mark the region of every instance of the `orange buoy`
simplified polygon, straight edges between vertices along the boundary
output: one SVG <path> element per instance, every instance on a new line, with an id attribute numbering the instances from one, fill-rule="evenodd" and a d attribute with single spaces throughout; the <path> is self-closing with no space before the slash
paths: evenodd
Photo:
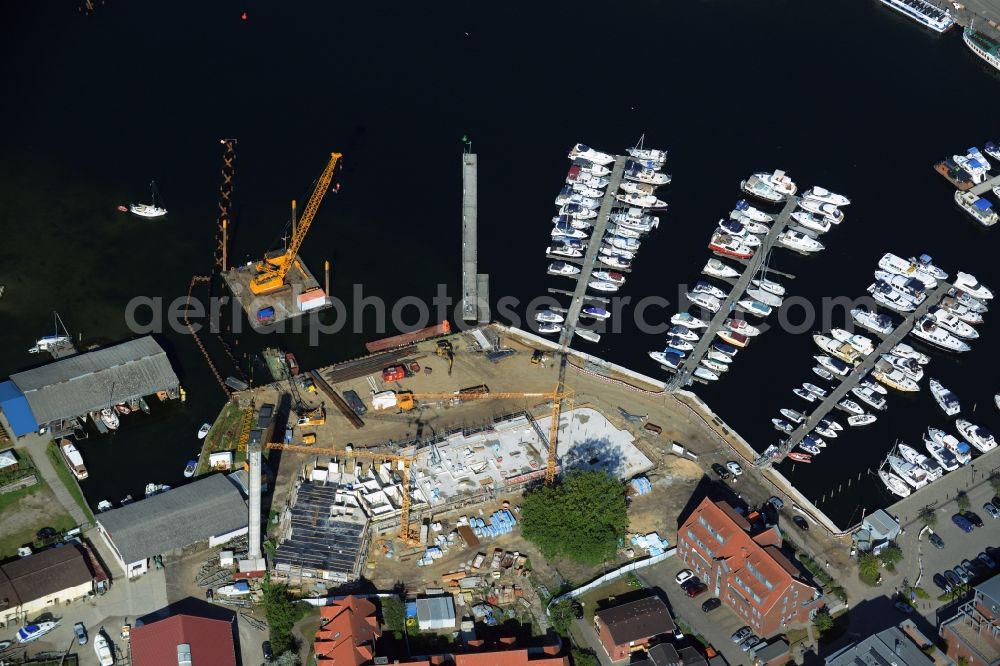
<path id="1" fill-rule="evenodd" d="M 247 13 L 248 12 L 244 11 L 241 16 L 242 21 L 246 21 L 248 17 Z"/>

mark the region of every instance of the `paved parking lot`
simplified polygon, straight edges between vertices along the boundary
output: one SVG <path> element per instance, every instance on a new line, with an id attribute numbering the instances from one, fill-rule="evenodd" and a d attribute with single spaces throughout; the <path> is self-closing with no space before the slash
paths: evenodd
<path id="1" fill-rule="evenodd" d="M 676 574 L 687 567 L 682 559 L 675 556 L 640 572 L 639 577 L 647 587 L 661 589 L 666 595 L 672 616 L 681 620 L 709 642 L 733 666 L 750 663 L 750 659 L 730 639 L 731 635 L 746 624 L 725 606 L 705 614 L 701 609 L 702 603 L 712 597 L 710 590 L 693 599 L 689 598 L 675 581 Z"/>

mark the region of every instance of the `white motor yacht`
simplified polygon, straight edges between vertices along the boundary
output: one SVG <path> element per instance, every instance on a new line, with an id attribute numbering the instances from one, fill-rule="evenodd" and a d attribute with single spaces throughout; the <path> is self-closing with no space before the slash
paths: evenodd
<path id="1" fill-rule="evenodd" d="M 961 410 L 960 402 L 957 396 L 945 387 L 936 379 L 931 378 L 929 382 L 930 390 L 934 398 L 937 403 L 947 416 L 953 416 L 959 414 Z"/>
<path id="2" fill-rule="evenodd" d="M 573 258 L 578 258 L 583 257 L 584 252 L 580 249 L 563 245 L 551 246 L 547 247 L 546 252 L 547 255 L 568 257 Z"/>
<path id="3" fill-rule="evenodd" d="M 729 365 L 709 359 L 704 358 L 698 363 L 701 365 L 716 373 L 721 375 L 721 374 L 729 371 Z"/>
<path id="4" fill-rule="evenodd" d="M 927 476 L 928 480 L 935 480 L 943 475 L 943 469 L 937 463 L 913 448 L 903 443 L 901 443 L 896 446 L 900 456 L 906 461 L 923 469 Z"/>
<path id="5" fill-rule="evenodd" d="M 760 329 L 747 323 L 746 320 L 737 318 L 727 318 L 724 322 L 724 327 L 734 332 L 740 333 L 748 337 L 754 337 L 760 334 Z"/>
<path id="6" fill-rule="evenodd" d="M 964 419 L 956 419 L 956 427 L 958 431 L 966 441 L 981 452 L 985 453 L 997 447 L 997 443 L 992 432 L 986 428 L 974 424 Z"/>
<path id="7" fill-rule="evenodd" d="M 719 351 L 713 349 L 709 351 L 707 355 L 709 359 L 721 363 L 730 364 L 732 361 L 732 356 Z"/>
<path id="8" fill-rule="evenodd" d="M 600 201 L 596 198 L 587 197 L 577 192 L 573 191 L 571 187 L 566 186 L 563 191 L 556 198 L 554 203 L 558 206 L 562 206 L 570 204 L 576 204 L 589 209 L 596 209 L 600 207 Z"/>
<path id="9" fill-rule="evenodd" d="M 568 239 L 582 240 L 588 238 L 589 234 L 583 230 L 576 229 L 572 227 L 561 227 L 555 226 L 550 232 L 550 237 L 557 240 Z"/>
<path id="10" fill-rule="evenodd" d="M 803 199 L 799 201 L 798 206 L 804 210 L 823 217 L 833 224 L 840 224 L 844 218 L 844 212 L 832 204 L 807 199 Z"/>
<path id="11" fill-rule="evenodd" d="M 551 323 L 539 323 L 536 329 L 538 333 L 543 334 L 553 334 L 561 332 L 563 328 L 561 324 Z"/>
<path id="12" fill-rule="evenodd" d="M 667 157 L 667 151 L 655 149 L 648 149 L 644 148 L 640 145 L 627 149 L 628 155 L 636 160 L 646 161 L 650 161 L 659 168 L 665 164 Z"/>
<path id="13" fill-rule="evenodd" d="M 929 363 L 930 358 L 925 354 L 918 351 L 911 346 L 905 343 L 900 343 L 891 348 L 891 353 L 896 356 L 903 358 L 912 359 L 921 365 L 925 365 Z"/>
<path id="14" fill-rule="evenodd" d="M 602 254 L 598 258 L 599 263 L 610 268 L 621 269 L 628 269 L 632 267 L 630 261 L 619 256 Z"/>
<path id="15" fill-rule="evenodd" d="M 557 261 L 551 263 L 548 268 L 548 273 L 554 275 L 566 275 L 568 276 L 577 275 L 581 272 L 580 268 L 566 262 Z"/>
<path id="16" fill-rule="evenodd" d="M 744 240 L 723 232 L 716 230 L 711 239 L 708 245 L 709 249 L 719 254 L 740 259 L 750 259 L 756 251 L 748 245 Z"/>
<path id="17" fill-rule="evenodd" d="M 704 293 L 688 292 L 686 295 L 691 302 L 713 313 L 717 313 L 721 307 L 720 300 L 711 295 Z"/>
<path id="18" fill-rule="evenodd" d="M 589 161 L 599 165 L 607 165 L 614 162 L 614 156 L 607 153 L 597 151 L 582 143 L 577 143 L 570 151 L 568 157 L 571 159 L 581 159 Z"/>
<path id="19" fill-rule="evenodd" d="M 831 227 L 831 223 L 826 217 L 802 210 L 791 213 L 791 218 L 800 224 L 804 228 L 820 233 L 826 233 Z"/>
<path id="20" fill-rule="evenodd" d="M 611 282 L 620 286 L 625 283 L 626 279 L 625 276 L 618 272 L 598 270 L 592 273 L 592 278 L 598 280 Z"/>
<path id="21" fill-rule="evenodd" d="M 804 419 L 806 418 L 805 415 L 797 411 L 786 408 L 783 408 L 779 410 L 782 415 L 791 422 L 795 424 L 801 424 Z"/>
<path id="22" fill-rule="evenodd" d="M 776 191 L 786 196 L 791 196 L 796 194 L 797 190 L 797 186 L 786 174 L 783 170 L 776 170 L 772 173 L 760 172 L 753 175 Z"/>
<path id="23" fill-rule="evenodd" d="M 772 307 L 780 307 L 783 302 L 783 298 L 761 288 L 751 287 L 746 290 L 746 295 L 754 299 Z"/>
<path id="24" fill-rule="evenodd" d="M 594 188 L 582 183 L 576 183 L 570 186 L 574 192 L 578 193 L 585 197 L 592 198 L 598 198 L 603 197 L 604 193 L 602 189 Z"/>
<path id="25" fill-rule="evenodd" d="M 706 328 L 709 323 L 686 312 L 682 312 L 676 314 L 671 317 L 671 324 L 676 325 L 681 325 L 689 329 L 695 329 Z"/>
<path id="26" fill-rule="evenodd" d="M 818 365 L 812 368 L 812 370 L 816 375 L 825 380 L 830 381 L 834 381 L 834 375 L 823 367 Z"/>
<path id="27" fill-rule="evenodd" d="M 777 243 L 787 248 L 803 253 L 810 253 L 820 251 L 824 249 L 824 245 L 817 240 L 797 231 L 791 229 L 787 229 L 780 234 L 777 239 Z"/>
<path id="28" fill-rule="evenodd" d="M 879 304 L 900 313 L 908 313 L 914 311 L 918 305 L 908 295 L 895 289 L 889 284 L 880 279 L 868 286 L 867 290 L 875 300 Z"/>
<path id="29" fill-rule="evenodd" d="M 867 387 L 883 395 L 887 395 L 887 388 L 869 376 L 864 376 L 859 381 L 859 385 L 863 387 Z"/>
<path id="30" fill-rule="evenodd" d="M 737 308 L 741 311 L 761 318 L 766 317 L 771 313 L 773 309 L 771 306 L 754 299 L 746 298 L 747 299 L 742 299 L 737 302 Z"/>
<path id="31" fill-rule="evenodd" d="M 741 189 L 748 195 L 769 203 L 776 203 L 780 202 L 784 199 L 784 195 L 756 175 L 752 175 L 749 179 L 741 182 Z"/>
<path id="32" fill-rule="evenodd" d="M 110 408 L 105 408 L 100 411 L 99 418 L 108 429 L 113 431 L 118 429 L 120 422 L 118 415 L 114 409 Z"/>
<path id="33" fill-rule="evenodd" d="M 741 199 L 736 202 L 733 213 L 737 213 L 754 221 L 766 224 L 772 223 L 774 218 L 770 215 L 752 206 L 745 199 Z"/>
<path id="34" fill-rule="evenodd" d="M 928 480 L 925 473 L 920 467 L 897 456 L 890 455 L 886 458 L 891 470 L 916 490 L 928 484 Z"/>
<path id="35" fill-rule="evenodd" d="M 644 208 L 652 208 L 661 209 L 665 208 L 667 204 L 653 195 L 626 193 L 619 193 L 615 195 L 617 200 L 630 206 L 636 206 Z"/>
<path id="36" fill-rule="evenodd" d="M 851 389 L 851 393 L 866 404 L 875 409 L 881 411 L 886 409 L 886 398 L 880 393 L 868 387 L 857 386 Z"/>
<path id="37" fill-rule="evenodd" d="M 955 190 L 954 199 L 957 205 L 974 219 L 984 226 L 989 227 L 995 225 L 1000 217 L 989 200 L 978 196 L 970 191 L 965 191 Z"/>
<path id="38" fill-rule="evenodd" d="M 697 280 L 692 287 L 691 291 L 694 293 L 703 293 L 711 295 L 718 299 L 725 299 L 728 293 L 705 280 Z"/>
<path id="39" fill-rule="evenodd" d="M 670 328 L 668 332 L 670 336 L 693 342 L 698 340 L 699 334 L 683 325 L 675 325 Z"/>
<path id="40" fill-rule="evenodd" d="M 863 408 L 855 401 L 846 398 L 837 403 L 837 407 L 846 412 L 853 415 L 863 415 L 865 412 Z"/>
<path id="41" fill-rule="evenodd" d="M 892 354 L 881 354 L 881 359 L 885 362 L 889 363 L 892 367 L 900 371 L 907 377 L 915 382 L 919 382 L 923 378 L 924 372 L 923 367 L 913 359 L 899 357 Z"/>
<path id="42" fill-rule="evenodd" d="M 917 258 L 912 257 L 908 260 L 915 264 L 920 272 L 925 274 L 939 281 L 948 279 L 948 273 L 933 263 L 933 259 L 930 255 L 922 254 Z"/>
<path id="43" fill-rule="evenodd" d="M 847 418 L 848 426 L 856 427 L 860 427 L 874 423 L 877 419 L 876 416 L 869 414 L 863 414 L 859 415 L 853 415 Z"/>
<path id="44" fill-rule="evenodd" d="M 957 274 L 953 283 L 954 287 L 964 292 L 973 298 L 982 301 L 993 299 L 993 291 L 977 280 L 975 276 L 969 273 L 959 271 Z"/>
<path id="45" fill-rule="evenodd" d="M 593 189 L 602 190 L 607 187 L 610 181 L 601 175 L 595 174 L 591 171 L 587 171 L 581 170 L 576 177 L 567 178 L 567 183 L 578 184 Z"/>
<path id="46" fill-rule="evenodd" d="M 735 278 L 739 276 L 740 272 L 720 260 L 716 258 L 710 258 L 702 270 L 702 273 L 715 277 L 724 278 Z"/>
<path id="47" fill-rule="evenodd" d="M 983 323 L 983 318 L 982 313 L 976 312 L 949 296 L 945 296 L 939 303 L 940 307 L 950 312 L 963 321 L 970 324 L 977 325 Z"/>
<path id="48" fill-rule="evenodd" d="M 965 155 L 953 155 L 952 158 L 954 162 L 971 176 L 974 183 L 979 184 L 985 181 L 986 177 L 991 165 L 984 155 L 981 153 L 977 147 L 970 147 Z"/>
<path id="49" fill-rule="evenodd" d="M 608 282 L 597 280 L 592 280 L 588 282 L 588 287 L 597 291 L 609 293 L 616 292 L 619 290 L 619 286 L 612 282 Z"/>
<path id="50" fill-rule="evenodd" d="M 960 464 L 955 455 L 946 447 L 942 444 L 935 441 L 926 433 L 922 435 L 925 448 L 934 460 L 946 471 L 953 471 L 959 468 Z"/>
<path id="51" fill-rule="evenodd" d="M 844 376 L 848 375 L 850 373 L 852 366 L 839 359 L 823 355 L 815 355 L 814 358 L 820 365 L 835 375 Z"/>
<path id="52" fill-rule="evenodd" d="M 864 355 L 869 355 L 875 351 L 875 345 L 873 340 L 861 334 L 853 334 L 844 329 L 837 328 L 833 328 L 830 333 L 833 338 L 839 342 L 849 344 L 859 352 Z"/>
<path id="53" fill-rule="evenodd" d="M 808 382 L 804 382 L 802 386 L 807 390 L 812 393 L 821 398 L 825 397 L 828 393 L 828 391 L 814 384 Z"/>
<path id="54" fill-rule="evenodd" d="M 646 183 L 659 186 L 671 183 L 671 176 L 668 174 L 664 174 L 635 162 L 627 162 L 623 175 L 626 180 L 634 181 L 642 183 Z"/>
<path id="55" fill-rule="evenodd" d="M 942 446 L 954 456 L 958 463 L 964 465 L 970 463 L 972 456 L 970 444 L 959 440 L 954 436 L 938 428 L 928 427 L 927 432 L 928 437 L 934 442 Z"/>
<path id="56" fill-rule="evenodd" d="M 969 345 L 955 336 L 938 326 L 930 316 L 924 315 L 916 323 L 910 332 L 914 337 L 947 351 L 961 352 L 965 352 L 970 349 Z"/>
<path id="57" fill-rule="evenodd" d="M 815 186 L 803 192 L 803 198 L 819 201 L 823 203 L 829 203 L 838 206 L 845 206 L 851 203 L 849 199 L 843 195 L 835 193 L 819 186 Z"/>
<path id="58" fill-rule="evenodd" d="M 795 427 L 785 419 L 773 418 L 771 420 L 774 427 L 780 431 L 789 433 L 793 431 Z"/>
<path id="59" fill-rule="evenodd" d="M 887 386 L 903 392 L 915 392 L 919 390 L 919 386 L 916 381 L 907 376 L 904 372 L 894 367 L 886 361 L 880 360 L 876 364 L 872 371 L 873 377 Z"/>
<path id="60" fill-rule="evenodd" d="M 942 308 L 932 308 L 929 312 L 930 316 L 934 318 L 936 324 L 947 331 L 959 337 L 967 339 L 975 339 L 979 337 L 978 331 L 970 325 L 959 318 L 953 313 Z"/>
<path id="61" fill-rule="evenodd" d="M 797 387 L 792 389 L 793 393 L 799 397 L 811 403 L 816 402 L 817 396 L 811 392 L 801 387 Z"/>
<path id="62" fill-rule="evenodd" d="M 709 381 L 716 381 L 720 378 L 716 373 L 703 366 L 700 366 L 695 369 L 693 373 L 694 377 L 704 380 Z"/>
<path id="63" fill-rule="evenodd" d="M 621 225 L 609 224 L 607 228 L 607 233 L 613 236 L 616 236 L 624 238 L 639 239 L 643 236 L 643 232 L 638 230 Z"/>
<path id="64" fill-rule="evenodd" d="M 600 341 L 601 335 L 594 331 L 577 327 L 574 330 L 574 334 L 580 336 L 581 338 L 590 342 L 596 343 Z"/>
<path id="65" fill-rule="evenodd" d="M 984 301 L 974 297 L 967 292 L 957 288 L 952 287 L 948 292 L 948 296 L 973 311 L 982 314 L 987 313 L 988 307 Z"/>
<path id="66" fill-rule="evenodd" d="M 854 364 L 861 360 L 861 353 L 849 344 L 838 341 L 821 334 L 814 334 L 812 337 L 819 349 L 848 363 Z"/>
<path id="67" fill-rule="evenodd" d="M 735 210 L 730 213 L 730 220 L 740 223 L 749 233 L 763 235 L 769 231 L 769 227 L 763 223 L 755 221 L 750 218 L 743 213 Z"/>
<path id="68" fill-rule="evenodd" d="M 891 253 L 886 253 L 880 259 L 878 263 L 879 268 L 887 273 L 903 276 L 909 278 L 915 278 L 920 280 L 926 289 L 930 290 L 935 288 L 937 284 L 937 279 L 930 274 L 926 272 L 919 270 L 917 265 L 910 261 Z"/>
<path id="69" fill-rule="evenodd" d="M 879 477 L 887 489 L 892 493 L 903 498 L 910 496 L 911 490 L 907 483 L 894 474 L 883 469 L 879 469 L 878 472 Z"/>
<path id="70" fill-rule="evenodd" d="M 616 248 L 635 252 L 641 247 L 641 243 L 638 239 L 621 237 L 612 237 L 609 239 L 605 239 L 605 242 L 610 242 L 611 246 Z"/>
<path id="71" fill-rule="evenodd" d="M 619 187 L 622 192 L 643 195 L 654 195 L 656 190 L 656 186 L 649 183 L 647 183 L 625 180 L 621 182 Z"/>
<path id="72" fill-rule="evenodd" d="M 892 319 L 888 315 L 875 313 L 859 307 L 855 308 L 850 311 L 853 319 L 858 325 L 877 334 L 886 335 L 892 332 L 895 326 Z"/>
<path id="73" fill-rule="evenodd" d="M 544 310 L 535 314 L 535 321 L 553 323 L 563 323 L 565 320 L 561 314 L 548 310 Z"/>
<path id="74" fill-rule="evenodd" d="M 566 215 L 578 219 L 586 220 L 596 218 L 598 214 L 596 210 L 585 207 L 574 203 L 563 205 L 558 212 L 559 216 Z"/>

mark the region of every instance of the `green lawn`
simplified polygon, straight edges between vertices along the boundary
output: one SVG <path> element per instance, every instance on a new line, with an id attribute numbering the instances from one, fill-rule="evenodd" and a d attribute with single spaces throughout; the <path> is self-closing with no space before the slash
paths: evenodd
<path id="1" fill-rule="evenodd" d="M 26 526 L 12 528 L 5 526 L 0 530 L 0 559 L 15 556 L 19 546 L 34 542 L 36 533 L 42 527 L 51 527 L 60 532 L 76 527 L 75 521 L 61 507 L 44 481 L 40 480 L 36 485 L 10 493 L 0 495 L 0 525 L 4 524 L 3 515 L 9 512 L 18 511 L 20 505 L 30 499 L 38 499 L 52 511 L 31 521 Z"/>
<path id="2" fill-rule="evenodd" d="M 235 452 L 239 438 L 242 413 L 234 403 L 228 402 L 221 410 L 205 439 L 197 471 L 198 476 L 209 471 L 208 460 L 208 453 L 219 451 L 234 451 L 234 466 L 238 466 L 245 458 L 245 452 Z"/>
<path id="3" fill-rule="evenodd" d="M 47 448 L 48 455 L 62 483 L 66 487 L 73 499 L 79 506 L 92 525 L 94 522 L 94 517 L 92 512 L 86 502 L 81 489 L 72 473 L 67 467 L 63 458 L 55 442 L 50 442 Z"/>

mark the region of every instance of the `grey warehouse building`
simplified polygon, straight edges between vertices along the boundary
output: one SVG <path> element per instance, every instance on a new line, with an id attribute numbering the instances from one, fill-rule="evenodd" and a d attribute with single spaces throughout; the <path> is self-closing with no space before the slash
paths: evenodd
<path id="1" fill-rule="evenodd" d="M 243 496 L 235 484 L 223 474 L 213 474 L 193 482 L 113 510 L 97 514 L 96 521 L 100 534 L 111 550 L 118 565 L 128 577 L 135 577 L 147 572 L 149 558 L 173 553 L 188 546 L 206 541 L 210 547 L 221 544 L 248 532 L 248 508 Z"/>

